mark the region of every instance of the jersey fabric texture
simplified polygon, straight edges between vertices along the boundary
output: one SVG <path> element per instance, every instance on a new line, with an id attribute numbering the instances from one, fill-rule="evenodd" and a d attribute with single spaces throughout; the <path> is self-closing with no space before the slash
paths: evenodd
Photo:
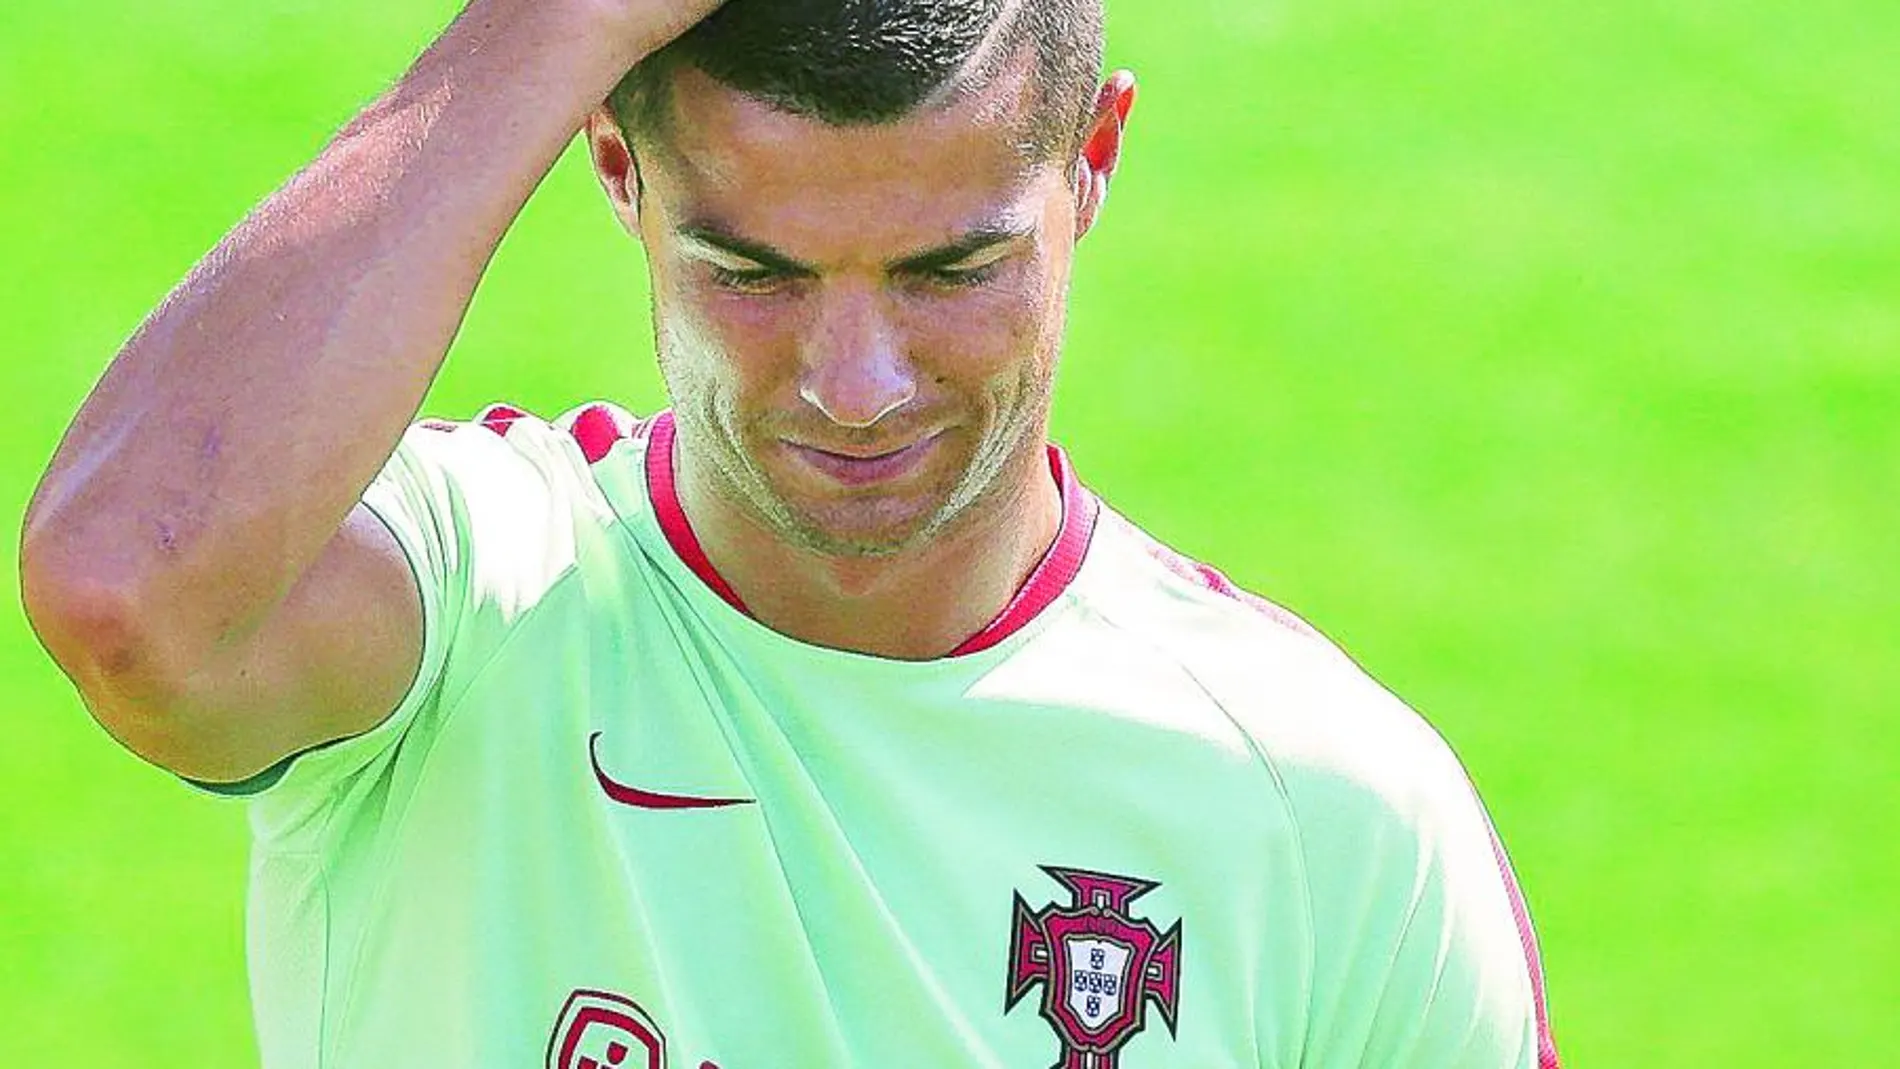
<path id="1" fill-rule="evenodd" d="M 761 626 L 707 562 L 673 492 L 673 423 L 594 404 L 551 424 L 501 407 L 468 424 L 418 423 L 363 498 L 403 545 L 423 595 L 426 651 L 412 691 L 380 727 L 300 755 L 250 787 L 249 969 L 265 1069 L 380 1069 L 391 1066 L 744 1069 L 823 1067 L 1318 1069 L 1554 1067 L 1535 946 L 1510 867 L 1462 768 L 1429 726 L 1301 622 L 1161 547 L 1082 489 L 1059 450 L 1050 453 L 1066 512 L 1060 539 L 1011 605 L 951 657 L 908 663 L 814 647 Z"/>

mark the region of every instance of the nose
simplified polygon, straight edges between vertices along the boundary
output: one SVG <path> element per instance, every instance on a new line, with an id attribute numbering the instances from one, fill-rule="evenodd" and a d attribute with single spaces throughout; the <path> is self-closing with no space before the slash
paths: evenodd
<path id="1" fill-rule="evenodd" d="M 917 374 L 904 352 L 901 333 L 892 321 L 883 296 L 873 290 L 829 294 L 803 343 L 800 397 L 837 425 L 852 429 L 868 428 L 911 403 L 917 396 Z"/>

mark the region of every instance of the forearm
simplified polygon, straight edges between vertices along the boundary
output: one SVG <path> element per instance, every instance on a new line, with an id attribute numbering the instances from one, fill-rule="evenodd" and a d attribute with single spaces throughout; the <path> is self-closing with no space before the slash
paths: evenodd
<path id="1" fill-rule="evenodd" d="M 257 625 L 316 557 L 392 450 L 440 366 L 482 272 L 503 233 L 585 116 L 641 53 L 641 43 L 576 0 L 476 0 L 390 92 L 351 123 L 317 159 L 264 202 L 201 262 L 122 350 L 80 412 L 52 463 L 27 517 L 22 566 L 31 608 L 36 587 L 88 592 L 122 611 L 160 620 L 179 660 L 241 636 Z"/>

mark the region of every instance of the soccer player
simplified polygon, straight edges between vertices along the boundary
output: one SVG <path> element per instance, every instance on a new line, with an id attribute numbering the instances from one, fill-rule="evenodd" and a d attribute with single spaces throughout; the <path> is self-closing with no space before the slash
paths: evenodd
<path id="1" fill-rule="evenodd" d="M 32 505 L 23 547 L 24 593 L 35 627 L 103 727 L 141 756 L 251 807 L 251 984 L 266 1069 L 508 1066 L 781 1069 L 785 1067 L 1552 1067 L 1535 945 L 1510 868 L 1463 770 L 1428 726 L 1300 620 L 1157 544 L 1091 494 L 1045 435 L 1073 253 L 1101 212 L 1136 90 L 1126 71 L 1103 78 L 1100 0 L 472 0 L 401 81 L 222 241 L 127 344 L 75 419 Z M 550 422 L 500 406 L 467 423 L 411 423 L 495 245 L 566 142 L 583 128 L 603 188 L 651 268 L 657 352 L 673 408 L 646 419 L 597 403 Z M 600 344 L 627 348 L 624 308 L 599 309 Z"/>

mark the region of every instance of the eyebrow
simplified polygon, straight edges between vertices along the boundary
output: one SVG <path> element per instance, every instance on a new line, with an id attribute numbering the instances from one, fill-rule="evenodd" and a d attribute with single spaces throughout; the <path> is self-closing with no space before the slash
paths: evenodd
<path id="1" fill-rule="evenodd" d="M 924 274 L 946 268 L 996 246 L 1030 237 L 1034 227 L 1008 224 L 985 224 L 967 232 L 947 244 L 908 255 L 888 264 L 886 269 L 895 274 Z M 749 260 L 775 272 L 794 277 L 813 277 L 820 273 L 814 266 L 802 262 L 769 245 L 742 237 L 716 222 L 702 220 L 687 223 L 676 229 L 678 234 L 694 242 Z"/>

